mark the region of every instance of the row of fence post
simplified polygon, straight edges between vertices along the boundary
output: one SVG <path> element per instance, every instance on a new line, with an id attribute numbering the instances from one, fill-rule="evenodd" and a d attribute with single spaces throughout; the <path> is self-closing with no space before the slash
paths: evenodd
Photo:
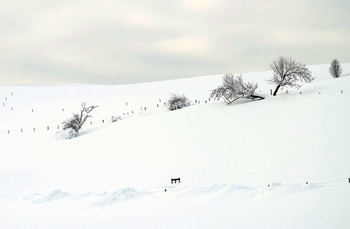
<path id="1" fill-rule="evenodd" d="M 270 94 L 273 95 L 272 89 L 270 89 Z M 344 91 L 341 89 L 340 92 L 342 95 Z M 290 91 L 286 90 L 286 94 L 289 94 L 289 92 Z M 301 90 L 299 93 L 300 94 L 302 94 Z M 318 94 L 321 94 L 321 92 L 318 92 Z"/>
<path id="2" fill-rule="evenodd" d="M 125 112 L 124 111 L 123 116 L 133 114 L 135 113 L 134 110 L 131 110 L 131 112 Z M 199 100 L 195 99 L 193 105 L 197 104 L 201 104 L 201 100 Z M 145 106 L 141 106 L 141 111 L 147 111 L 147 107 Z M 205 103 L 209 103 L 207 102 L 212 100 L 209 97 L 208 100 L 205 100 Z M 46 129 L 49 130 L 50 130 L 50 126 L 46 126 Z M 111 122 L 114 122 L 113 117 L 112 115 L 111 120 Z M 158 103 L 157 103 L 156 107 L 158 108 L 160 107 Z M 6 132 L 9 134 L 12 132 L 9 130 Z M 102 119 L 102 123 L 105 123 L 105 121 L 106 120 Z M 94 122 L 90 121 L 90 125 L 93 125 L 93 123 Z M 164 106 L 162 107 L 166 106 L 166 102 L 163 102 Z M 127 107 L 129 105 L 127 101 L 126 104 Z M 33 113 L 35 111 L 33 107 L 32 110 Z M 33 129 L 34 133 L 36 130 L 34 127 Z M 22 133 L 24 130 L 24 129 L 20 129 Z M 65 109 L 63 108 L 60 110 L 64 111 Z M 59 125 L 58 124 L 57 129 L 59 129 Z M 341 93 L 343 93 L 343 90 L 341 90 Z M 11 110 L 13 110 L 13 107 L 11 107 Z M 161 102 L 161 99 L 158 100 Z M 302 92 L 299 93 L 302 94 Z M 287 92 L 288 94 L 288 89 Z M 271 91 L 272 93 L 272 90 Z M 320 92 L 319 93 L 320 95 Z"/>
<path id="3" fill-rule="evenodd" d="M 46 130 L 49 131 L 49 130 L 53 130 L 54 128 L 51 127 L 53 126 L 46 126 Z M 26 129 L 22 128 L 18 130 L 22 133 L 26 130 L 28 130 L 30 129 Z M 111 116 L 111 122 L 115 122 L 114 120 L 114 116 Z M 7 131 L 8 135 L 9 134 L 13 132 L 14 131 L 8 130 Z M 33 130 L 34 133 L 38 128 L 33 128 L 31 129 L 30 130 Z M 60 129 L 60 125 L 58 125 L 54 127 L 57 127 L 58 131 Z M 101 123 L 105 123 L 105 119 L 103 119 L 102 118 Z M 89 124 L 92 125 L 93 125 L 93 121 L 89 121 Z M 118 118 L 117 120 L 119 120 Z"/>
<path id="4" fill-rule="evenodd" d="M 200 100 L 195 99 L 194 101 L 196 102 L 192 104 L 200 104 Z M 141 111 L 143 110 L 147 110 L 147 108 L 146 107 L 142 107 L 141 105 Z M 270 93 L 271 95 L 273 94 L 272 89 L 270 89 Z M 206 103 L 211 100 L 210 99 L 210 97 L 207 102 L 207 100 L 205 100 L 205 104 Z M 345 92 L 341 89 L 340 92 L 342 94 Z M 157 102 L 156 107 L 160 107 L 158 103 Z M 62 108 L 61 110 L 62 112 L 66 109 Z M 14 107 L 11 107 L 12 112 L 14 109 Z M 286 91 L 287 95 L 289 92 L 287 89 Z M 128 102 L 126 102 L 126 106 L 128 106 Z M 34 112 L 34 108 L 32 108 L 32 112 Z M 166 102 L 163 103 L 165 107 L 166 103 Z M 5 104 L 3 101 L 3 106 L 5 106 Z M 302 94 L 301 90 L 299 93 L 300 94 Z M 318 94 L 321 94 L 321 92 L 318 92 Z M 5 97 L 5 100 L 7 100 L 7 97 Z M 161 99 L 159 99 L 159 102 L 161 102 Z"/>
<path id="5" fill-rule="evenodd" d="M 307 185 L 310 183 L 307 181 L 304 183 Z M 332 183 L 340 181 L 338 180 L 338 181 L 329 182 L 327 183 Z M 348 178 L 348 182 L 350 185 L 350 178 Z M 270 187 L 272 185 L 268 184 L 267 187 Z M 262 187 L 261 185 L 260 187 Z M 342 178 L 342 180 L 343 180 L 343 179 Z"/>

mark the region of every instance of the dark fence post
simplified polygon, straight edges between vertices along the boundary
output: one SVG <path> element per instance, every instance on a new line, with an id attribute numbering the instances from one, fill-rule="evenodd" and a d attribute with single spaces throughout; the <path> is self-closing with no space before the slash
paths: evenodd
<path id="1" fill-rule="evenodd" d="M 49 130 L 49 126 L 47 126 L 47 130 Z"/>
<path id="2" fill-rule="evenodd" d="M 35 128 L 33 128 L 34 133 L 35 132 Z"/>
<path id="3" fill-rule="evenodd" d="M 10 130 L 8 130 L 8 134 L 10 134 Z"/>

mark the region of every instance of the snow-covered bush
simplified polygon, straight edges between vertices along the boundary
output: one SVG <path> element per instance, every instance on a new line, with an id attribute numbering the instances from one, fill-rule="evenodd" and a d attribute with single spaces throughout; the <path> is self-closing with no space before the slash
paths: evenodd
<path id="1" fill-rule="evenodd" d="M 230 104 L 239 99 L 243 98 L 252 99 L 252 100 L 257 99 L 264 99 L 263 95 L 259 95 L 255 94 L 255 91 L 257 87 L 258 87 L 256 83 L 244 83 L 242 77 L 240 76 L 235 77 L 233 74 L 226 74 L 223 78 L 223 85 L 212 91 L 210 98 L 214 98 L 214 100 L 218 100 L 223 97 L 226 103 Z"/>
<path id="2" fill-rule="evenodd" d="M 186 96 L 184 95 L 181 96 L 176 94 L 172 94 L 171 93 L 170 98 L 167 103 L 168 109 L 172 111 L 174 110 L 181 109 L 185 107 L 190 106 L 190 102 Z"/>
<path id="3" fill-rule="evenodd" d="M 74 131 L 77 132 L 81 129 L 82 124 L 81 123 L 80 118 L 78 114 L 73 114 L 73 117 L 72 117 L 68 119 L 62 123 L 63 125 L 63 130 L 70 129 L 76 130 Z"/>
<path id="4" fill-rule="evenodd" d="M 82 107 L 79 114 L 73 114 L 73 117 L 68 119 L 62 123 L 63 125 L 63 130 L 71 128 L 75 130 L 78 133 L 81 128 L 87 119 L 91 117 L 90 112 L 94 109 L 98 107 L 99 106 L 94 106 L 86 107 L 86 103 L 81 103 Z"/>
<path id="5" fill-rule="evenodd" d="M 61 123 L 63 124 L 63 130 L 64 131 L 58 132 L 62 134 L 62 138 L 58 138 L 61 139 L 69 139 L 77 136 L 79 131 L 88 118 L 92 117 L 90 114 L 90 112 L 94 109 L 98 107 L 99 106 L 94 106 L 86 107 L 86 103 L 81 103 L 82 107 L 80 111 L 80 113 L 76 113 L 72 115 L 74 116 Z M 74 130 L 74 132 L 70 131 L 73 130 Z M 67 133 L 65 132 L 67 129 Z"/>
<path id="6" fill-rule="evenodd" d="M 335 78 L 339 78 L 342 73 L 342 69 L 340 63 L 337 59 L 334 59 L 331 63 L 329 70 L 331 75 Z"/>
<path id="7" fill-rule="evenodd" d="M 77 133 L 74 129 L 70 128 L 66 128 L 68 129 L 65 129 L 61 131 L 56 133 L 56 139 L 59 140 L 70 139 L 74 138 L 78 136 L 78 131 Z"/>
<path id="8" fill-rule="evenodd" d="M 117 120 L 121 120 L 121 116 L 112 116 L 112 117 L 111 121 L 114 122 L 119 121 Z"/>

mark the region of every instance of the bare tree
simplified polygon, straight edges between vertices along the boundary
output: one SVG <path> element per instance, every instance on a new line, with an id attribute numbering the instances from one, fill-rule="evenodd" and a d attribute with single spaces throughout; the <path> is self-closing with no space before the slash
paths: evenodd
<path id="1" fill-rule="evenodd" d="M 272 78 L 271 78 L 266 81 L 277 86 L 272 95 L 275 96 L 280 88 L 282 89 L 286 86 L 298 88 L 302 86 L 296 83 L 299 81 L 309 83 L 314 80 L 311 73 L 305 65 L 306 64 L 299 63 L 289 57 L 285 57 L 281 56 L 276 60 L 274 60 L 272 64 L 270 64 L 273 74 Z"/>
<path id="2" fill-rule="evenodd" d="M 227 104 L 230 104 L 239 99 L 244 98 L 255 100 L 256 99 L 264 99 L 264 97 L 260 95 L 254 94 L 257 87 L 258 87 L 256 83 L 244 83 L 241 75 L 240 75 L 236 77 L 232 74 L 226 74 L 223 78 L 223 85 L 212 91 L 210 98 L 214 98 L 214 100 L 219 100 L 222 96 Z"/>
<path id="3" fill-rule="evenodd" d="M 80 113 L 76 113 L 69 119 L 68 119 L 62 123 L 63 125 L 63 130 L 70 128 L 76 131 L 77 134 L 81 128 L 88 118 L 92 117 L 90 113 L 96 108 L 99 106 L 92 106 L 86 107 L 86 103 L 85 102 L 81 104 L 82 108 L 81 107 Z"/>
<path id="4" fill-rule="evenodd" d="M 330 74 L 335 78 L 339 78 L 342 73 L 342 69 L 340 63 L 337 59 L 334 59 L 331 63 L 330 67 L 329 68 Z"/>
<path id="5" fill-rule="evenodd" d="M 168 104 L 168 109 L 172 111 L 174 110 L 181 109 L 190 105 L 190 102 L 186 96 L 184 95 L 181 96 L 176 94 L 171 94 L 167 104 Z"/>

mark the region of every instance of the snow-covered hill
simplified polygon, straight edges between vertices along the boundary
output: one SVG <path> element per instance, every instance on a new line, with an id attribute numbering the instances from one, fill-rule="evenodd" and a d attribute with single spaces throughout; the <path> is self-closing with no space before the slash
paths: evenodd
<path id="1" fill-rule="evenodd" d="M 242 74 L 244 80 L 257 82 L 259 91 L 267 96 L 266 100 L 256 101 L 241 100 L 229 106 L 222 101 L 208 101 L 210 91 L 221 84 L 222 75 L 131 85 L 108 86 L 94 85 L 28 85 L 0 87 L 0 98 L 2 103 L 0 109 L 0 228 L 219 228 L 349 228 L 350 184 L 348 179 L 350 175 L 350 144 L 348 140 L 350 133 L 350 106 L 350 77 L 331 78 L 328 72 L 328 65 L 309 66 L 316 80 L 298 90 L 294 89 L 283 90 L 275 97 L 269 96 L 271 86 L 264 81 L 272 74 L 268 72 Z M 58 141 L 54 139 L 61 122 L 79 109 L 81 101 L 98 107 L 78 138 Z M 181 110 L 170 112 L 163 106 L 170 93 L 185 93 L 195 105 Z M 170 178 L 181 177 L 181 184 L 170 184 Z M 121 115 L 123 120 L 111 123 L 111 116 Z M 350 72 L 350 64 L 342 64 L 345 75 Z"/>

